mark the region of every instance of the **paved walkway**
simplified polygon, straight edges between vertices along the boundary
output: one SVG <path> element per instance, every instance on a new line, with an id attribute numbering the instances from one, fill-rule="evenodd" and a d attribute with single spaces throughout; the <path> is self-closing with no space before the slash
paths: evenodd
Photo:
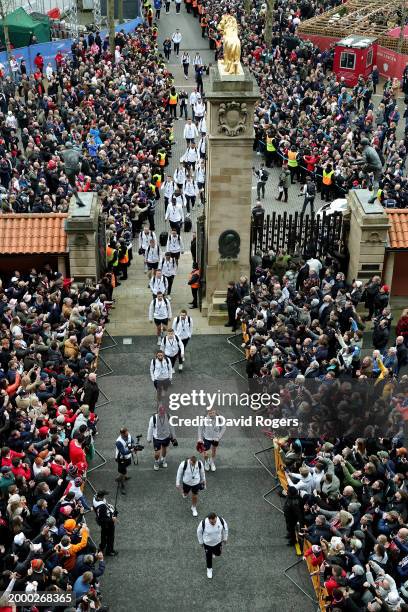
<path id="1" fill-rule="evenodd" d="M 220 446 L 216 473 L 208 473 L 208 489 L 201 494 L 198 506 L 199 518 L 192 518 L 189 500 L 183 500 L 175 487 L 176 471 L 181 461 L 195 453 L 197 428 L 183 426 L 177 428 L 178 447 L 170 447 L 167 470 L 153 471 L 153 457 L 151 444 L 145 444 L 148 421 L 154 410 L 154 390 L 148 375 L 150 348 L 154 349 L 154 342 L 144 337 L 133 337 L 131 346 L 120 343 L 116 348 L 102 352 L 105 360 L 115 369 L 112 375 L 99 379 L 99 385 L 112 400 L 110 404 L 99 409 L 100 419 L 96 448 L 107 458 L 107 464 L 89 475 L 96 489 L 109 490 L 108 500 L 114 503 L 116 488 L 116 465 L 113 459 L 114 443 L 120 427 L 126 424 L 133 435 L 143 433 L 141 441 L 146 447 L 139 457 L 139 465 L 130 467 L 131 479 L 127 485 L 127 496 L 119 495 L 116 546 L 120 555 L 114 559 L 108 558 L 106 572 L 101 581 L 104 602 L 112 612 L 126 612 L 142 609 L 146 612 L 190 612 L 194 610 L 220 612 L 313 612 L 316 608 L 283 574 L 283 569 L 296 562 L 295 548 L 287 546 L 283 516 L 261 498 L 274 484 L 269 475 L 254 458 L 253 453 L 270 446 L 270 441 L 262 434 L 262 427 L 228 427 Z M 190 389 L 228 389 L 240 379 L 230 369 L 227 364 L 237 359 L 238 352 L 226 342 L 224 337 L 212 335 L 196 336 L 188 346 L 186 364 L 183 374 L 176 374 L 174 390 L 186 392 Z M 219 513 L 229 524 L 230 538 L 221 558 L 214 561 L 214 579 L 207 580 L 203 551 L 198 545 L 196 532 L 199 521 L 212 511 Z M 312 585 L 303 562 L 290 571 L 290 575 L 310 594 Z M 197 417 L 197 407 L 184 407 L 176 413 L 185 418 Z M 98 529 L 91 514 L 86 516 L 95 539 L 98 544 Z M 226 407 L 219 412 L 229 418 L 238 416 L 236 409 Z M 279 506 L 282 501 L 275 493 L 268 498 Z M 250 408 L 242 408 L 238 415 L 250 415 Z M 271 456 L 265 453 L 262 458 L 271 465 Z"/>
<path id="2" fill-rule="evenodd" d="M 135 257 L 129 269 L 129 278 L 116 290 L 117 306 L 112 312 L 109 332 L 115 336 L 151 335 L 155 333 L 152 325 L 146 319 L 151 298 L 151 293 L 147 286 L 147 278 L 143 272 L 142 258 L 137 255 L 137 244 L 134 248 Z M 209 50 L 207 41 L 201 38 L 199 25 L 183 11 L 177 16 L 173 2 L 170 14 L 166 15 L 163 10 L 160 22 L 160 46 L 167 35 L 171 36 L 178 26 L 183 34 L 182 50 L 188 49 L 192 61 L 196 51 L 199 51 L 204 62 L 209 62 L 212 55 Z M 190 250 L 190 245 L 192 233 L 181 232 L 186 252 L 180 259 L 178 274 L 175 279 L 172 292 L 172 308 L 173 314 L 177 314 L 191 302 L 191 291 L 187 283 L 191 269 L 192 261 Z M 181 156 L 185 151 L 185 141 L 183 137 L 184 120 L 177 120 L 175 124 L 175 144 L 172 149 L 172 157 L 166 170 L 172 176 Z M 194 319 L 194 334 L 225 334 L 230 333 L 230 329 L 223 326 L 209 326 L 206 318 L 202 316 L 199 310 L 195 309 L 190 312 Z M 178 89 L 184 88 L 190 93 L 195 86 L 193 76 L 186 82 L 179 59 L 173 52 L 168 65 L 175 77 L 175 84 Z M 164 219 L 164 205 L 162 197 L 157 206 L 156 217 L 156 236 L 169 229 Z M 191 216 L 193 223 L 193 232 L 196 225 L 196 219 L 201 210 L 196 207 Z"/>

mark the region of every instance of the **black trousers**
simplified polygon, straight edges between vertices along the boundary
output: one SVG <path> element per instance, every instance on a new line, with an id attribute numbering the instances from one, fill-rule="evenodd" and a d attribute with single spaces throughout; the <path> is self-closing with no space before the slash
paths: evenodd
<path id="1" fill-rule="evenodd" d="M 304 215 L 309 204 L 310 206 L 310 213 L 311 217 L 314 217 L 314 197 L 312 198 L 305 197 L 301 213 L 303 216 Z"/>
<path id="2" fill-rule="evenodd" d="M 220 556 L 222 551 L 222 544 L 221 542 L 215 546 L 209 546 L 205 544 L 204 545 L 204 549 L 206 558 L 207 568 L 210 569 L 212 568 L 212 559 L 213 555 L 218 556 Z"/>
<path id="3" fill-rule="evenodd" d="M 237 308 L 235 304 L 227 304 L 228 314 L 228 323 L 232 326 L 232 330 L 235 331 L 237 327 L 236 314 L 236 308 Z"/>
<path id="4" fill-rule="evenodd" d="M 190 196 L 187 195 L 185 196 L 186 200 L 186 208 L 188 213 L 190 213 L 190 202 L 191 204 L 191 208 L 194 208 L 196 200 L 196 196 Z"/>
<path id="5" fill-rule="evenodd" d="M 176 230 L 178 235 L 180 235 L 181 225 L 181 221 L 178 222 L 170 221 L 170 226 L 172 230 Z"/>
<path id="6" fill-rule="evenodd" d="M 179 55 L 180 45 L 180 43 L 173 43 L 174 47 L 174 52 L 178 55 Z"/>
<path id="7" fill-rule="evenodd" d="M 108 525 L 101 527 L 101 538 L 99 548 L 104 554 L 113 552 L 114 548 L 115 530 L 115 526 L 113 523 Z"/>
<path id="8" fill-rule="evenodd" d="M 170 357 L 170 361 L 172 362 L 173 369 L 176 363 L 178 358 L 179 364 L 182 364 L 184 360 L 183 359 L 181 356 L 181 352 L 180 351 L 174 356 Z"/>
<path id="9" fill-rule="evenodd" d="M 198 288 L 195 288 L 191 287 L 192 297 L 192 303 L 194 307 L 197 307 L 198 305 Z"/>
<path id="10" fill-rule="evenodd" d="M 260 197 L 265 198 L 265 188 L 266 182 L 262 181 L 258 181 L 257 184 L 257 198 L 259 199 L 262 198 Z"/>
<path id="11" fill-rule="evenodd" d="M 166 276 L 168 283 L 167 295 L 171 295 L 171 291 L 174 279 L 174 276 Z"/>
<path id="12" fill-rule="evenodd" d="M 282 200 L 282 196 L 284 195 L 284 202 L 287 202 L 288 200 L 288 188 L 284 187 L 283 186 L 283 191 L 279 192 L 279 194 L 277 198 L 276 199 L 280 201 Z"/>

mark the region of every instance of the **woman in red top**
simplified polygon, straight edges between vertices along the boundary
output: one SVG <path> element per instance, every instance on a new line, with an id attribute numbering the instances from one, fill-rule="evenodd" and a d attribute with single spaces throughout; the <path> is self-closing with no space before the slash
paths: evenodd
<path id="1" fill-rule="evenodd" d="M 44 60 L 40 53 L 37 53 L 35 59 L 34 58 L 34 63 L 38 70 L 42 73 L 43 71 L 44 64 Z"/>

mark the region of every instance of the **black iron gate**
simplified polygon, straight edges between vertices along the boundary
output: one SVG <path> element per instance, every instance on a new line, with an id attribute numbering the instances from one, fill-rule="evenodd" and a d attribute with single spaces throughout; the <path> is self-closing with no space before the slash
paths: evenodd
<path id="1" fill-rule="evenodd" d="M 283 250 L 290 254 L 308 255 L 312 254 L 321 256 L 338 249 L 345 238 L 345 225 L 342 213 L 338 212 L 328 215 L 324 213 L 312 217 L 298 213 L 290 214 L 286 213 L 280 214 L 274 213 L 267 215 L 262 225 L 252 224 L 251 235 L 251 255 L 260 249 L 264 254 L 270 250 L 276 252 Z"/>

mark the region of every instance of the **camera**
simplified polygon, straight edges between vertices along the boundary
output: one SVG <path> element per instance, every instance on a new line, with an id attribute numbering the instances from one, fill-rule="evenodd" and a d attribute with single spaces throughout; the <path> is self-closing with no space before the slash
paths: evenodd
<path id="1" fill-rule="evenodd" d="M 138 434 L 140 435 L 135 436 L 136 440 L 136 444 L 134 444 L 131 448 L 132 451 L 135 452 L 139 452 L 144 450 L 144 446 L 140 444 L 140 440 L 142 436 L 142 434 Z"/>

